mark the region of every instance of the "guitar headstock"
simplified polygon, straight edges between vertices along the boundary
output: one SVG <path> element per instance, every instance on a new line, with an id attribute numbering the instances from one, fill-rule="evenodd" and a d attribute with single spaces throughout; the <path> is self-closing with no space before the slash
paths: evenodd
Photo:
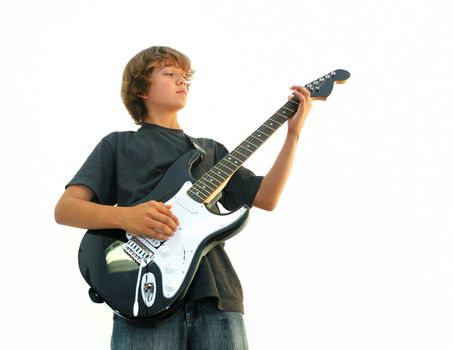
<path id="1" fill-rule="evenodd" d="M 337 69 L 304 86 L 311 92 L 311 100 L 325 100 L 331 93 L 335 82 L 336 83 L 341 84 L 346 82 L 346 80 L 350 77 L 350 73 L 347 71 L 342 69 Z"/>

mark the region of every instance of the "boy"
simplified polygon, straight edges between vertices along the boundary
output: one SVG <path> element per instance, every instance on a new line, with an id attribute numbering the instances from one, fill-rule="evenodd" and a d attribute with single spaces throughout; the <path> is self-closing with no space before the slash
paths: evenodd
<path id="1" fill-rule="evenodd" d="M 178 158 L 195 147 L 201 147 L 205 152 L 205 156 L 193 169 L 193 174 L 196 179 L 228 153 L 224 146 L 212 140 L 203 138 L 194 140 L 186 135 L 180 127 L 177 114 L 185 105 L 188 92 L 189 81 L 193 73 L 189 59 L 182 53 L 167 47 L 151 47 L 135 55 L 125 67 L 121 92 L 123 102 L 136 124 L 142 126 L 135 132 L 114 132 L 103 138 L 74 177 L 68 184 L 55 209 L 56 223 L 88 229 L 120 228 L 133 234 L 141 234 L 160 240 L 168 240 L 175 232 L 179 224 L 178 218 L 173 214 L 171 206 L 153 200 L 140 204 L 132 205 L 152 191 L 167 168 Z M 139 324 L 115 316 L 111 342 L 112 349 L 247 349 L 247 342 L 243 322 L 243 298 L 241 286 L 237 276 L 222 245 L 217 245 L 202 260 L 186 297 L 184 305 L 169 317 L 162 320 Z M 243 204 L 267 210 L 274 210 L 290 172 L 299 136 L 305 120 L 311 108 L 309 91 L 300 86 L 292 86 L 293 94 L 299 98 L 300 105 L 296 113 L 288 122 L 288 133 L 282 148 L 267 176 L 261 177 L 242 167 L 234 174 L 224 189 L 220 201 L 226 209 L 232 210 Z"/>

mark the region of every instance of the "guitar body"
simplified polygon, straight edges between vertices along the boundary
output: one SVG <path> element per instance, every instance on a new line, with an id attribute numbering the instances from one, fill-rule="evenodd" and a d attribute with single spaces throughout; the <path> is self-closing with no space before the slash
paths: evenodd
<path id="1" fill-rule="evenodd" d="M 246 205 L 228 214 L 213 213 L 202 203 L 197 202 L 187 195 L 187 190 L 191 187 L 194 180 L 190 171 L 193 163 L 200 157 L 200 151 L 195 149 L 181 156 L 166 172 L 154 190 L 139 202 L 154 200 L 172 204 L 172 212 L 179 218 L 180 224 L 178 231 L 168 241 L 159 241 L 142 237 L 140 242 L 123 230 L 89 230 L 83 237 L 79 250 L 79 268 L 84 278 L 97 295 L 119 315 L 132 320 L 155 319 L 171 314 L 182 302 L 203 256 L 216 245 L 234 235 L 243 228 L 248 218 L 249 209 Z M 151 258 L 141 265 L 132 260 L 135 254 L 142 253 L 145 249 Z"/>

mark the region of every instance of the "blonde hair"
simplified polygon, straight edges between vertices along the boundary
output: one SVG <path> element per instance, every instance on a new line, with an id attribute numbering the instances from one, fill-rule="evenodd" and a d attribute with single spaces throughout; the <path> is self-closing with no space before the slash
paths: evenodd
<path id="1" fill-rule="evenodd" d="M 169 47 L 161 46 L 153 46 L 142 51 L 135 55 L 127 64 L 123 72 L 121 91 L 121 98 L 126 108 L 136 124 L 141 125 L 143 122 L 148 112 L 143 100 L 138 95 L 148 95 L 150 87 L 150 76 L 154 69 L 169 64 L 174 65 L 184 71 L 186 80 L 190 80 L 194 72 L 191 68 L 191 63 L 189 58 L 182 53 Z"/>

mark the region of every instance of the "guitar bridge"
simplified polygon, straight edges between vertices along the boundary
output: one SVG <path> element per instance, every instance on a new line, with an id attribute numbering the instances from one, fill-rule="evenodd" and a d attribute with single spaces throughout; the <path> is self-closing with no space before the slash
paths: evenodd
<path id="1" fill-rule="evenodd" d="M 135 262 L 140 265 L 144 262 L 143 266 L 150 264 L 153 260 L 154 253 L 147 248 L 137 237 L 132 237 L 128 242 L 122 245 L 124 252 Z"/>

